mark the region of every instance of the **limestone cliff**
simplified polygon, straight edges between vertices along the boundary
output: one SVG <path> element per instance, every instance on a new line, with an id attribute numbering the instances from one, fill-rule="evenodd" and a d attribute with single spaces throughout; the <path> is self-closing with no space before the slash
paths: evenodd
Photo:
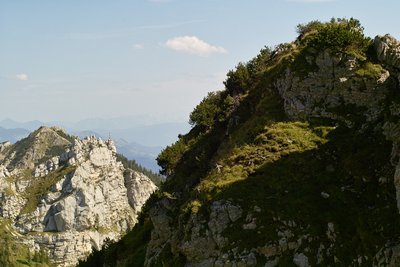
<path id="1" fill-rule="evenodd" d="M 51 261 L 59 266 L 72 266 L 91 252 L 93 248 L 100 250 L 106 239 L 117 240 L 125 233 L 135 225 L 137 216 L 143 204 L 156 188 L 153 182 L 144 175 L 123 167 L 122 163 L 117 161 L 115 144 L 110 140 L 103 141 L 94 137 L 88 137 L 83 140 L 67 135 L 62 129 L 42 127 L 24 139 L 13 145 L 9 143 L 2 143 L 0 151 L 0 218 L 10 221 L 16 231 L 21 235 L 19 239 L 33 251 L 43 250 L 47 252 Z"/>

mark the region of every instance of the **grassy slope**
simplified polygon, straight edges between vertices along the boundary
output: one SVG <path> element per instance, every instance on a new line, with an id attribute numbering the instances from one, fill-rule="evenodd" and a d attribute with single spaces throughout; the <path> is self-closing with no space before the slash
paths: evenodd
<path id="1" fill-rule="evenodd" d="M 49 191 L 51 186 L 55 184 L 61 180 L 66 175 L 70 174 L 76 170 L 76 166 L 63 166 L 56 171 L 49 173 L 47 176 L 35 178 L 28 174 L 21 179 L 27 179 L 31 180 L 29 187 L 27 187 L 22 196 L 27 199 L 27 203 L 21 211 L 20 214 L 24 214 L 32 212 L 36 209 L 39 203 L 41 198 L 46 195 Z"/>
<path id="2" fill-rule="evenodd" d="M 19 234 L 16 233 L 12 228 L 9 220 L 0 219 L 0 266 L 15 267 L 25 267 L 29 266 L 34 267 L 49 267 L 54 266 L 49 263 L 47 255 L 42 251 L 35 253 L 31 253 L 26 245 L 22 244 L 18 239 Z"/>

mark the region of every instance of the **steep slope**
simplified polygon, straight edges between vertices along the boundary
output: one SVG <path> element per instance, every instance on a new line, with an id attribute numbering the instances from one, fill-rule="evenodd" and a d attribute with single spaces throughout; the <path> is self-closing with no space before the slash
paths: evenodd
<path id="1" fill-rule="evenodd" d="M 48 254 L 49 259 L 58 266 L 74 266 L 79 259 L 84 257 L 91 252 L 93 248 L 99 249 L 107 239 L 112 240 L 118 239 L 137 222 L 136 218 L 144 203 L 156 187 L 149 178 L 140 173 L 124 168 L 121 162 L 117 161 L 115 146 L 111 140 L 103 141 L 94 137 L 89 137 L 82 140 L 68 135 L 59 128 L 42 127 L 25 138 L 13 145 L 7 143 L 1 144 L 0 155 L 0 219 L 4 222 L 8 222 L 18 234 L 17 243 L 23 244 L 33 252 L 41 250 Z"/>
<path id="2" fill-rule="evenodd" d="M 140 221 L 128 235 L 120 241 L 93 255 L 84 266 L 104 264 L 110 266 L 400 266 L 400 163 L 399 159 L 400 113 L 400 42 L 389 36 L 378 36 L 373 40 L 363 35 L 363 29 L 357 20 L 338 19 L 328 23 L 312 22 L 298 27 L 299 37 L 294 42 L 277 46 L 274 50 L 265 48 L 254 58 L 247 63 L 240 63 L 235 70 L 228 73 L 224 91 L 211 93 L 197 106 L 190 116 L 192 130 L 162 152 L 157 159 L 168 178 L 161 190 L 148 201 Z"/>

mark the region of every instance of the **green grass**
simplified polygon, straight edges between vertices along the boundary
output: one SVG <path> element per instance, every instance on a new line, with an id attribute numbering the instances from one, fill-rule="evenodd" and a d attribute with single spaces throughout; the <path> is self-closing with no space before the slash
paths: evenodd
<path id="1" fill-rule="evenodd" d="M 233 147 L 230 151 L 222 156 L 219 162 L 222 167 L 220 171 L 214 170 L 206 177 L 202 181 L 196 189 L 196 192 L 202 192 L 196 195 L 203 199 L 214 199 L 213 194 L 220 192 L 233 183 L 244 180 L 251 174 L 255 173 L 259 168 L 268 163 L 274 162 L 295 152 L 301 152 L 317 148 L 321 144 L 327 142 L 324 138 L 333 127 L 311 127 L 308 123 L 300 122 L 279 122 L 267 125 L 255 138 L 252 143 L 245 144 Z M 205 196 L 200 195 L 204 192 Z"/>
<path id="2" fill-rule="evenodd" d="M 51 173 L 44 177 L 40 177 L 36 178 L 30 177 L 32 179 L 32 183 L 26 189 L 23 195 L 27 200 L 26 204 L 20 213 L 24 214 L 32 212 L 36 209 L 41 199 L 45 194 L 49 192 L 49 188 L 54 184 L 61 180 L 64 176 L 72 172 L 76 169 L 76 166 L 70 166 L 66 167 L 63 167 L 54 172 Z"/>
<path id="3" fill-rule="evenodd" d="M 379 78 L 385 71 L 381 65 L 379 64 L 374 64 L 370 62 L 365 62 L 355 73 L 360 76 L 362 77 L 373 78 Z"/>
<path id="4" fill-rule="evenodd" d="M 0 219 L 0 266 L 15 267 L 50 267 L 54 266 L 50 263 L 46 252 L 42 250 L 34 253 L 31 253 L 28 247 L 19 240 L 20 237 L 12 227 L 10 220 Z"/>
<path id="5" fill-rule="evenodd" d="M 150 239 L 151 230 L 154 228 L 148 218 L 143 221 L 138 223 L 131 232 L 124 236 L 121 240 L 116 243 L 111 243 L 107 245 L 100 251 L 95 251 L 85 260 L 79 262 L 78 266 L 83 267 L 100 266 L 104 263 L 110 266 L 117 266 L 115 265 L 126 267 L 140 267 L 144 266 L 147 244 Z"/>

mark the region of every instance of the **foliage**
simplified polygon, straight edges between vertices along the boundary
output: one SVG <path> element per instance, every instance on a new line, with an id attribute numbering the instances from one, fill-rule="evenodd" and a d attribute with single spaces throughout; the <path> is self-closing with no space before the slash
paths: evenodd
<path id="1" fill-rule="evenodd" d="M 249 85 L 250 79 L 250 75 L 247 67 L 245 63 L 240 63 L 236 66 L 236 70 L 230 70 L 227 74 L 227 78 L 224 82 L 226 89 L 230 94 L 234 95 L 245 92 Z"/>
<path id="2" fill-rule="evenodd" d="M 384 70 L 380 64 L 374 64 L 370 62 L 365 62 L 355 73 L 358 75 L 362 77 L 373 78 L 378 78 L 384 71 Z"/>
<path id="3" fill-rule="evenodd" d="M 301 39 L 308 34 L 315 32 L 322 28 L 324 25 L 323 23 L 317 20 L 313 20 L 313 21 L 303 24 L 298 24 L 296 30 L 299 35 L 299 38 L 297 39 Z"/>
<path id="4" fill-rule="evenodd" d="M 258 78 L 259 74 L 266 70 L 266 66 L 267 67 L 272 54 L 272 49 L 266 46 L 264 48 L 260 50 L 259 54 L 248 62 L 246 65 L 250 78 L 254 81 L 257 77 Z"/>
<path id="5" fill-rule="evenodd" d="M 0 247 L 0 266 L 8 266 L 12 267 L 16 266 L 15 261 L 16 263 L 16 257 L 13 253 L 13 248 L 11 244 L 11 241 L 9 237 L 5 237 L 7 238 L 3 238 L 1 243 L 2 243 Z"/>
<path id="6" fill-rule="evenodd" d="M 199 103 L 191 113 L 189 119 L 189 123 L 193 126 L 197 126 L 202 128 L 209 129 L 213 126 L 217 115 L 221 110 L 220 106 L 221 98 L 221 92 L 209 92 L 207 96 Z"/>
<path id="7" fill-rule="evenodd" d="M 219 92 L 209 92 L 207 97 L 204 98 L 199 105 L 197 105 L 190 115 L 189 123 L 193 126 L 197 126 L 197 130 L 204 133 L 210 130 L 216 124 L 226 122 L 231 116 L 237 107 L 240 96 L 232 96 L 226 92 L 217 91 Z"/>
<path id="8" fill-rule="evenodd" d="M 370 38 L 365 37 L 363 33 L 363 28 L 358 20 L 352 18 L 348 20 L 344 19 L 334 19 L 329 23 L 323 24 L 323 26 L 318 26 L 318 31 L 314 34 L 309 36 L 308 43 L 309 46 L 320 51 L 322 50 L 329 49 L 336 53 L 337 52 L 345 52 L 349 53 L 360 54 L 360 56 L 364 56 L 371 42 Z"/>
<path id="9" fill-rule="evenodd" d="M 146 168 L 137 163 L 135 160 L 129 160 L 124 156 L 120 154 L 117 154 L 117 160 L 121 162 L 126 169 L 128 169 L 128 168 L 138 172 L 142 173 L 148 177 L 152 182 L 158 186 L 162 183 L 163 178 L 158 174 L 154 173 L 153 171 L 149 170 Z"/>
<path id="10" fill-rule="evenodd" d="M 0 266 L 11 267 L 25 267 L 29 266 L 34 267 L 50 267 L 54 266 L 50 262 L 46 251 L 42 250 L 36 251 L 32 254 L 27 246 L 17 239 L 18 234 L 12 229 L 12 227 L 9 220 L 0 219 Z"/>
<path id="11" fill-rule="evenodd" d="M 164 149 L 161 152 L 157 158 L 158 165 L 162 168 L 161 169 L 160 174 L 165 175 L 169 176 L 173 174 L 173 170 L 174 170 L 177 164 L 181 159 L 189 147 L 184 138 L 181 138 L 172 145 L 168 146 Z"/>
<path id="12" fill-rule="evenodd" d="M 133 230 L 126 235 L 119 241 L 115 243 L 111 242 L 107 242 L 100 251 L 95 250 L 87 259 L 79 262 L 78 267 L 107 266 L 139 267 L 145 266 L 144 265 L 147 243 L 150 239 L 150 234 L 152 229 L 152 225 L 149 219 L 145 218 L 138 223 L 133 229 Z"/>

